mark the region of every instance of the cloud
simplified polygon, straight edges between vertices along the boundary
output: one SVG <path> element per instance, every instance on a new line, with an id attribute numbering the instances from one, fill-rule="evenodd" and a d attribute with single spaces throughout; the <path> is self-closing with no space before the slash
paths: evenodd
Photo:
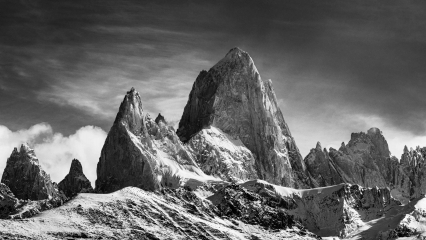
<path id="1" fill-rule="evenodd" d="M 72 159 L 77 158 L 81 163 L 86 177 L 91 181 L 93 186 L 96 179 L 96 168 L 102 147 L 108 133 L 97 127 L 93 126 L 86 126 L 79 129 L 73 134 L 64 137 L 61 133 L 55 133 L 52 128 L 48 123 L 39 123 L 27 129 L 23 129 L 18 131 L 10 131 L 7 127 L 0 125 L 0 163 L 1 175 L 6 165 L 7 158 L 9 157 L 14 147 L 19 147 L 20 144 L 27 142 L 35 151 L 40 163 L 43 168 L 51 177 L 52 181 L 58 182 L 62 180 L 69 171 Z"/>

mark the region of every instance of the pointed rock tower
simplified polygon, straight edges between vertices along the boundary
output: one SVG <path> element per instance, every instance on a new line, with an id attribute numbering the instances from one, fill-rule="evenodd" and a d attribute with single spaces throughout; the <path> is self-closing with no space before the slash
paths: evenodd
<path id="1" fill-rule="evenodd" d="M 26 144 L 22 144 L 19 151 L 15 147 L 10 157 L 7 161 L 6 167 L 3 174 L 1 182 L 8 186 L 15 196 L 20 199 L 40 200 L 45 199 L 50 199 L 58 197 L 60 195 L 58 190 L 51 180 L 49 175 L 42 169 L 36 156 L 33 149 L 32 149 Z"/>
<path id="2" fill-rule="evenodd" d="M 81 164 L 78 159 L 73 159 L 71 165 L 69 173 L 66 176 L 58 185 L 59 190 L 61 190 L 67 197 L 71 197 L 74 196 L 79 193 L 88 193 L 93 192 L 93 189 L 90 182 L 86 177 L 83 172 L 83 169 Z"/>
<path id="3" fill-rule="evenodd" d="M 133 87 L 125 96 L 115 120 L 102 149 L 100 158 L 97 167 L 96 191 L 101 192 L 112 192 L 128 186 L 132 186 L 139 187 L 146 190 L 156 190 L 162 187 L 177 187 L 194 183 L 198 183 L 213 179 L 206 175 L 198 168 L 191 155 L 180 142 L 172 127 L 167 126 L 163 121 L 158 121 L 158 124 L 150 118 L 148 114 L 144 112 L 140 95 Z"/>
<path id="4" fill-rule="evenodd" d="M 334 163 L 330 158 L 328 153 L 326 149 L 322 149 L 320 141 L 318 142 L 315 148 L 311 149 L 309 154 L 304 159 L 307 169 L 310 174 L 311 178 L 314 183 L 315 187 L 320 187 L 334 185 L 344 182 Z"/>
<path id="5" fill-rule="evenodd" d="M 248 174 L 249 178 L 260 178 L 275 184 L 299 188 L 311 186 L 310 180 L 305 173 L 306 169 L 305 165 L 294 140 L 278 106 L 271 80 L 262 80 L 249 54 L 238 48 L 232 48 L 227 55 L 208 71 L 202 71 L 194 83 L 176 133 L 183 142 L 189 142 L 201 131 L 212 127 L 219 130 L 233 139 L 239 140 L 254 155 L 256 175 Z M 244 164 L 246 169 L 250 169 L 250 161 Z M 233 165 L 230 159 L 226 165 Z M 207 152 L 210 152 L 207 145 Z M 247 155 L 246 159 L 251 157 Z"/>

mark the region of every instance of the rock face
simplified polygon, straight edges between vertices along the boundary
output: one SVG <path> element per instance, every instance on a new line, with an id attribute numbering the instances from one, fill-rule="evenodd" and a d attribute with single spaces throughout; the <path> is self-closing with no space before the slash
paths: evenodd
<path id="1" fill-rule="evenodd" d="M 66 176 L 58 185 L 59 190 L 61 190 L 67 197 L 71 197 L 74 196 L 79 193 L 84 193 L 93 192 L 93 189 L 90 182 L 86 177 L 83 172 L 82 166 L 80 162 L 76 159 L 73 159 L 71 165 L 69 173 Z"/>
<path id="2" fill-rule="evenodd" d="M 328 151 L 319 147 L 313 148 L 304 160 L 310 175 L 311 175 L 316 187 L 328 186 L 343 182 L 347 183 L 356 184 L 367 187 L 389 187 L 392 191 L 392 195 L 406 204 L 410 199 L 417 198 L 426 193 L 426 179 L 424 175 L 426 168 L 424 162 L 426 154 L 426 148 L 420 148 L 408 150 L 406 146 L 400 162 L 397 158 L 390 156 L 390 154 L 387 142 L 379 129 L 375 128 L 371 128 L 367 133 L 353 133 L 350 140 L 346 146 L 343 142 L 339 150 L 331 149 Z"/>
<path id="3" fill-rule="evenodd" d="M 10 213 L 14 211 L 17 206 L 19 201 L 5 184 L 1 183 L 0 184 L 0 219 L 3 219 L 8 217 Z"/>
<path id="4" fill-rule="evenodd" d="M 100 158 L 97 167 L 96 191 L 103 192 L 112 192 L 128 186 L 135 186 L 147 190 L 157 190 L 163 187 L 170 187 L 174 188 L 184 185 L 189 185 L 216 179 L 205 175 L 198 167 L 192 156 L 182 144 L 174 131 L 172 127 L 166 125 L 163 120 L 159 120 L 158 123 L 151 119 L 148 114 L 144 113 L 140 96 L 133 87 L 126 95 L 120 106 L 119 111 L 102 149 Z"/>
<path id="5" fill-rule="evenodd" d="M 324 188 L 318 188 L 303 190 L 299 190 L 273 185 L 263 181 L 256 180 L 244 183 L 241 186 L 250 191 L 258 194 L 267 199 L 266 202 L 273 202 L 276 208 L 286 209 L 286 214 L 293 216 L 294 221 L 300 222 L 304 226 L 310 231 L 323 237 L 334 236 L 345 237 L 365 225 L 367 221 L 377 219 L 381 217 L 389 210 L 400 205 L 400 203 L 391 197 L 389 189 L 385 188 L 363 188 L 357 185 L 341 184 Z"/>
<path id="6" fill-rule="evenodd" d="M 1 182 L 8 186 L 15 196 L 20 199 L 40 200 L 45 199 L 50 199 L 59 197 L 60 195 L 56 185 L 50 180 L 50 176 L 42 169 L 36 156 L 33 149 L 31 149 L 27 144 L 22 144 L 19 151 L 15 148 L 7 162 L 2 178 Z"/>
<path id="7" fill-rule="evenodd" d="M 413 149 L 408 150 L 408 149 L 405 145 L 404 149 L 399 166 L 400 178 L 398 179 L 392 179 L 395 181 L 391 182 L 396 186 L 401 186 L 401 182 L 405 183 L 404 189 L 406 194 L 408 192 L 410 199 L 418 198 L 424 196 L 426 193 L 426 147 Z"/>
<path id="8" fill-rule="evenodd" d="M 241 141 L 255 159 L 254 164 L 257 176 L 249 174 L 245 176 L 249 179 L 260 178 L 276 184 L 295 187 L 306 187 L 311 185 L 309 178 L 306 174 L 306 167 L 288 127 L 279 108 L 270 80 L 262 80 L 250 56 L 245 52 L 235 47 L 220 61 L 208 71 L 202 71 L 194 83 L 176 133 L 183 142 L 187 142 L 191 145 L 197 145 L 190 142 L 195 138 L 197 142 L 200 139 L 195 136 L 205 129 L 213 126 L 226 134 L 233 140 Z M 238 165 L 247 167 L 246 172 L 251 172 L 252 167 L 250 156 L 247 156 L 248 160 L 236 160 Z M 210 154 L 209 145 L 204 143 L 205 150 Z M 204 149 L 198 149 L 199 157 L 203 155 Z M 198 160 L 202 163 L 205 160 Z"/>
<path id="9" fill-rule="evenodd" d="M 326 186 L 335 185 L 343 182 L 343 178 L 337 169 L 337 167 L 333 161 L 330 157 L 328 151 L 324 148 L 322 150 L 320 142 L 318 142 L 316 148 L 312 149 L 309 154 L 305 157 L 305 161 L 307 169 L 311 176 L 311 178 L 315 186 Z"/>

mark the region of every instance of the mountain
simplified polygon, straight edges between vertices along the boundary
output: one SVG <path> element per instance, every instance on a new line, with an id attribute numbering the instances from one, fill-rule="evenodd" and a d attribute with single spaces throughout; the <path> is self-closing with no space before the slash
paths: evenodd
<path id="1" fill-rule="evenodd" d="M 26 144 L 22 144 L 19 151 L 15 147 L 11 155 L 7 160 L 7 163 L 2 178 L 1 182 L 8 186 L 13 193 L 17 198 L 27 200 L 25 199 L 35 200 L 50 199 L 60 197 L 60 194 L 56 184 L 52 183 L 50 177 L 41 167 L 33 149 L 32 149 Z"/>
<path id="2" fill-rule="evenodd" d="M 140 95 L 133 87 L 125 96 L 123 101 L 120 106 L 119 111 L 103 146 L 97 168 L 96 191 L 106 193 L 116 191 L 128 186 L 133 186 L 148 190 L 157 190 L 163 187 L 170 187 L 175 188 L 186 185 L 186 186 L 197 185 L 204 182 L 219 180 L 205 174 L 198 166 L 192 156 L 192 155 L 180 141 L 172 127 L 165 124 L 165 120 L 153 121 L 148 114 L 144 112 Z"/>
<path id="3" fill-rule="evenodd" d="M 81 164 L 78 159 L 73 159 L 71 165 L 69 173 L 65 176 L 65 177 L 58 185 L 59 190 L 61 190 L 67 197 L 71 197 L 76 195 L 78 193 L 93 192 L 93 189 L 90 182 L 86 177 L 83 172 L 83 169 Z"/>
<path id="4" fill-rule="evenodd" d="M 309 178 L 306 174 L 306 168 L 301 155 L 279 108 L 273 88 L 271 80 L 262 80 L 249 54 L 238 48 L 232 48 L 227 55 L 208 71 L 202 71 L 195 80 L 177 130 L 177 134 L 182 141 L 188 144 L 197 157 L 197 161 L 202 169 L 210 174 L 229 179 L 231 175 L 237 180 L 262 179 L 275 184 L 294 187 L 307 187 L 311 185 Z M 226 142 L 228 147 L 216 148 L 217 142 Z"/>
<path id="5" fill-rule="evenodd" d="M 33 149 L 26 144 L 22 144 L 19 151 L 15 147 L 7 162 L 0 185 L 0 218 L 17 219 L 27 218 L 38 214 L 43 211 L 60 206 L 69 199 L 58 189 L 57 184 L 51 182 L 50 177 L 41 167 Z"/>
<path id="6" fill-rule="evenodd" d="M 319 143 L 316 148 L 311 150 L 304 160 L 308 171 L 312 178 L 315 185 L 320 187 L 333 185 L 339 183 L 347 183 L 356 184 L 367 187 L 387 187 L 391 189 L 393 196 L 404 203 L 408 203 L 410 200 L 421 197 L 426 193 L 426 179 L 423 174 L 426 170 L 425 164 L 426 148 L 420 148 L 408 150 L 406 146 L 400 162 L 396 157 L 390 155 L 387 142 L 381 131 L 377 128 L 371 128 L 366 132 L 352 133 L 350 141 L 345 146 L 344 142 L 338 150 L 332 148 L 322 150 Z"/>

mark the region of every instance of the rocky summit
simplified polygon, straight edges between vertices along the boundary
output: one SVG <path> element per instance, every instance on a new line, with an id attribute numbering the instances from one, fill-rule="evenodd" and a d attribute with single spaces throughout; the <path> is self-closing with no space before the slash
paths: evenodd
<path id="1" fill-rule="evenodd" d="M 33 149 L 32 149 L 26 144 L 22 144 L 19 150 L 15 147 L 10 157 L 8 158 L 5 170 L 4 170 L 1 182 L 8 186 L 15 196 L 20 199 L 40 200 L 45 199 L 50 199 L 58 197 L 60 195 L 56 185 L 51 181 L 50 177 L 41 167 Z"/>
<path id="2" fill-rule="evenodd" d="M 115 120 L 102 149 L 100 158 L 97 167 L 96 191 L 101 192 L 112 192 L 128 186 L 133 186 L 148 190 L 157 190 L 163 187 L 168 187 L 175 188 L 186 185 L 196 185 L 203 182 L 217 180 L 213 177 L 207 176 L 197 165 L 191 154 L 181 142 L 174 131 L 173 127 L 166 125 L 164 118 L 157 118 L 156 122 L 144 111 L 140 95 L 133 87 L 125 96 Z"/>
<path id="3" fill-rule="evenodd" d="M 238 48 L 232 48 L 227 55 L 208 71 L 203 71 L 199 74 L 194 83 L 177 130 L 177 134 L 182 141 L 188 143 L 193 150 L 201 167 L 207 162 L 207 169 L 211 174 L 219 176 L 222 172 L 243 173 L 238 176 L 244 180 L 251 179 L 263 179 L 275 184 L 294 187 L 307 187 L 311 185 L 310 180 L 306 173 L 306 168 L 295 142 L 285 121 L 282 113 L 278 106 L 271 80 L 262 80 L 258 71 L 250 55 Z M 222 153 L 214 148 L 215 139 L 222 142 L 221 138 L 227 139 L 232 143 L 230 148 L 243 145 L 245 149 L 234 154 Z M 217 155 L 222 158 L 215 161 L 214 165 L 223 165 L 223 167 L 212 169 L 212 161 L 210 160 L 212 155 Z M 211 129 L 221 134 L 213 134 L 207 131 Z M 204 140 L 203 135 L 207 135 L 212 141 Z M 230 155 L 231 160 L 226 157 Z"/>
<path id="4" fill-rule="evenodd" d="M 81 164 L 78 159 L 73 159 L 71 165 L 70 170 L 69 172 L 61 182 L 59 182 L 58 187 L 67 197 L 71 197 L 76 195 L 78 193 L 94 192 L 90 182 L 86 177 L 83 172 L 83 169 Z"/>

